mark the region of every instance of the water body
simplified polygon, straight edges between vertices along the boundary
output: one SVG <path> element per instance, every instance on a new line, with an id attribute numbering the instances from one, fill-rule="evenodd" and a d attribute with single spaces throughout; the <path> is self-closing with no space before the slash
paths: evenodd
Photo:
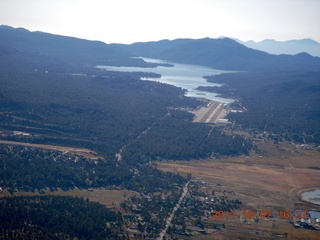
<path id="1" fill-rule="evenodd" d="M 175 63 L 157 59 L 142 58 L 145 62 L 170 64 L 174 67 L 158 66 L 155 68 L 129 67 L 102 66 L 97 66 L 97 68 L 104 69 L 108 71 L 136 72 L 151 72 L 156 73 L 161 75 L 161 78 L 144 78 L 141 80 L 146 80 L 155 81 L 172 85 L 179 87 L 186 90 L 186 96 L 190 97 L 203 98 L 207 99 L 221 102 L 226 103 L 230 103 L 234 101 L 233 99 L 230 99 L 218 97 L 216 93 L 201 91 L 195 89 L 200 86 L 222 86 L 219 84 L 212 83 L 205 81 L 207 80 L 202 77 L 207 76 L 216 75 L 224 73 L 230 73 L 231 71 L 218 70 L 203 66 L 196 65 L 184 64 Z"/>
<path id="2" fill-rule="evenodd" d="M 303 200 L 314 204 L 320 205 L 320 189 L 312 191 L 308 192 L 305 192 L 301 194 Z"/>

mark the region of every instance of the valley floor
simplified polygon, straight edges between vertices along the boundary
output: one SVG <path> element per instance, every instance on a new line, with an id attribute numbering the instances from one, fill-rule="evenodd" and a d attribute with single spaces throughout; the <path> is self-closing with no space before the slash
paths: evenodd
<path id="1" fill-rule="evenodd" d="M 224 196 L 225 192 L 232 193 L 231 198 L 239 199 L 242 203 L 241 209 L 235 211 L 235 219 L 214 220 L 207 216 L 202 217 L 203 222 L 208 225 L 217 226 L 222 225 L 226 228 L 205 230 L 208 235 L 203 235 L 200 230 L 194 237 L 190 236 L 187 238 L 202 239 L 274 239 L 280 237 L 286 237 L 290 239 L 318 239 L 319 231 L 303 229 L 293 227 L 293 214 L 295 209 L 315 210 L 320 211 L 320 206 L 314 205 L 301 200 L 301 193 L 308 190 L 320 188 L 320 173 L 319 167 L 320 152 L 316 149 L 301 148 L 292 144 L 286 143 L 275 144 L 267 140 L 261 139 L 255 141 L 259 154 L 253 151 L 250 157 L 232 157 L 212 158 L 204 160 L 190 161 L 175 161 L 157 162 L 157 166 L 160 170 L 174 172 L 186 176 L 191 173 L 191 184 L 200 184 L 202 190 L 206 193 L 217 192 L 216 196 Z M 57 195 L 82 197 L 102 204 L 110 208 L 121 210 L 120 203 L 131 196 L 140 195 L 137 192 L 117 189 L 75 189 L 67 191 L 58 190 L 54 192 L 44 191 L 45 195 Z M 98 157 L 96 153 L 86 149 L 69 148 L 56 146 L 3 141 L 1 139 L 0 143 L 22 145 L 57 150 L 86 156 L 94 158 Z M 244 211 L 251 211 L 256 212 L 270 210 L 274 218 L 257 222 L 252 220 L 244 221 L 242 217 Z M 38 192 L 15 192 L 14 195 L 38 195 Z M 284 219 L 280 212 L 287 211 L 290 215 L 290 219 Z M 183 238 L 187 236 L 176 234 L 171 235 L 165 234 L 167 238 L 174 237 Z M 192 223 L 194 219 L 189 221 L 187 228 L 197 231 Z M 13 196 L 6 191 L 1 191 L 0 197 Z M 188 198 L 199 198 L 193 196 L 189 188 Z"/>
<path id="2" fill-rule="evenodd" d="M 317 167 L 319 164 L 320 154 L 318 150 L 312 150 L 302 149 L 288 143 L 281 143 L 277 145 L 265 140 L 255 142 L 262 154 L 252 154 L 251 157 L 243 157 L 211 159 L 199 161 L 171 162 L 161 162 L 157 163 L 159 169 L 166 171 L 170 171 L 184 175 L 192 173 L 192 182 L 200 182 L 205 183 L 209 186 L 221 186 L 221 191 L 225 190 L 235 192 L 238 198 L 242 203 L 241 209 L 236 212 L 237 219 L 212 220 L 204 218 L 206 223 L 210 224 L 211 222 L 224 223 L 226 228 L 223 228 L 208 235 L 197 235 L 197 239 L 274 239 L 280 237 L 286 237 L 290 239 L 318 239 L 319 235 L 319 231 L 294 228 L 292 224 L 295 209 L 315 210 L 320 211 L 320 206 L 315 205 L 302 201 L 300 195 L 303 191 L 320 188 L 320 173 Z M 252 221 L 245 222 L 238 220 L 245 210 L 247 212 L 251 210 L 255 212 L 271 210 L 274 219 L 256 222 Z M 290 219 L 284 219 L 282 214 L 286 210 L 290 215 Z M 205 190 L 210 192 L 214 188 L 209 188 Z"/>

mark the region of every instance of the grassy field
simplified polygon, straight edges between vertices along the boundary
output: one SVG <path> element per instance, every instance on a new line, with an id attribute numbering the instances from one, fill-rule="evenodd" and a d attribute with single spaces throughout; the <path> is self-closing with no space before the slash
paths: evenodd
<path id="1" fill-rule="evenodd" d="M 238 197 L 243 203 L 241 211 L 238 214 L 240 215 L 243 210 L 251 210 L 255 211 L 270 210 L 277 220 L 261 221 L 259 223 L 243 224 L 237 219 L 224 221 L 226 228 L 204 237 L 203 239 L 276 239 L 282 237 L 286 237 L 290 239 L 319 239 L 320 233 L 319 231 L 301 229 L 295 229 L 290 222 L 292 218 L 288 221 L 284 219 L 280 220 L 279 211 L 287 210 L 291 214 L 295 208 L 308 209 L 316 209 L 320 210 L 320 206 L 313 205 L 300 200 L 300 193 L 306 190 L 320 187 L 320 170 L 318 170 L 320 155 L 319 151 L 315 150 L 307 150 L 298 148 L 294 145 L 282 143 L 276 145 L 272 143 L 262 140 L 255 143 L 260 151 L 259 154 L 253 154 L 249 157 L 210 159 L 198 161 L 178 162 L 161 162 L 157 163 L 159 169 L 166 171 L 176 172 L 182 174 L 192 173 L 192 180 L 208 182 L 209 183 L 220 183 L 224 189 L 236 192 Z M 202 239 L 198 234 L 197 239 Z"/>

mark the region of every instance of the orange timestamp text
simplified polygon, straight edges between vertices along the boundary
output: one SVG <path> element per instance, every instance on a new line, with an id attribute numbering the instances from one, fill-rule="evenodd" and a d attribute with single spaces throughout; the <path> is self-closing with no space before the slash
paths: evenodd
<path id="1" fill-rule="evenodd" d="M 218 211 L 213 209 L 212 214 L 212 219 L 219 220 L 238 219 L 242 218 L 243 219 L 251 219 L 249 220 L 255 219 L 259 219 L 263 220 L 267 219 L 276 218 L 273 214 L 272 210 L 262 210 L 255 212 L 252 210 L 243 210 L 241 214 L 236 216 L 234 209 L 230 211 L 226 210 L 222 210 Z M 307 218 L 307 210 L 297 210 L 292 214 L 287 210 L 281 211 L 283 210 L 278 210 L 277 214 L 280 219 L 285 219 L 287 220 L 291 218 L 291 216 L 297 219 Z"/>

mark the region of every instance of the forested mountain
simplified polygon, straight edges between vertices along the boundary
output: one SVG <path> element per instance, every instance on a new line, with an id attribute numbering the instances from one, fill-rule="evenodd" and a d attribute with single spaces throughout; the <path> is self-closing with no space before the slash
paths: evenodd
<path id="1" fill-rule="evenodd" d="M 239 40 L 237 40 L 237 41 L 246 46 L 250 48 L 259 50 L 267 52 L 271 54 L 289 54 L 294 55 L 300 53 L 305 52 L 313 56 L 317 56 L 320 57 L 320 43 L 317 42 L 311 39 L 292 40 L 284 41 L 278 41 L 270 39 L 267 39 L 260 42 L 249 41 L 243 42 Z"/>
<path id="2" fill-rule="evenodd" d="M 92 41 L 70 37 L 60 36 L 42 32 L 31 32 L 22 28 L 14 28 L 7 26 L 0 26 L 0 58 L 6 57 L 6 63 L 14 64 L 17 59 L 23 59 L 28 60 L 30 67 L 37 68 L 46 66 L 48 69 L 50 64 L 61 66 L 62 65 L 67 65 L 71 67 L 79 66 L 83 67 L 89 65 L 93 66 L 98 64 L 119 65 L 144 65 L 145 63 L 138 59 L 131 58 L 132 54 L 120 48 L 97 41 Z"/>
<path id="3" fill-rule="evenodd" d="M 25 52 L 31 52 L 57 58 L 58 59 L 68 57 L 68 59 L 73 59 L 78 58 L 90 60 L 95 56 L 97 60 L 101 59 L 105 60 L 109 58 L 122 57 L 130 57 L 129 53 L 117 49 L 102 42 L 96 41 L 91 41 L 69 37 L 62 36 L 41 32 L 31 32 L 22 28 L 17 28 L 17 29 L 6 26 L 0 26 L 0 33 L 1 45 L 11 47 L 18 51 Z"/>
<path id="4" fill-rule="evenodd" d="M 258 71 L 311 70 L 315 70 L 320 68 L 320 59 L 309 55 L 305 53 L 298 54 L 294 56 L 286 55 L 274 55 L 247 47 L 229 38 L 212 39 L 208 38 L 200 39 L 189 39 L 163 40 L 156 42 L 134 43 L 130 45 L 118 44 L 107 44 L 97 41 L 91 41 L 39 32 L 31 32 L 22 28 L 14 28 L 6 26 L 0 26 L 0 61 L 5 59 L 5 63 L 16 64 L 16 59 L 26 59 L 31 68 L 49 68 L 49 65 L 57 65 L 65 71 L 66 69 L 65 65 L 74 69 L 78 66 L 84 67 L 89 65 L 93 66 L 99 64 L 112 65 L 151 66 L 140 59 L 132 58 L 134 56 L 140 56 L 156 58 L 177 62 L 184 63 L 203 65 L 219 69 L 234 70 Z"/>
<path id="5" fill-rule="evenodd" d="M 171 41 L 162 41 L 151 43 L 137 43 L 124 47 L 124 49 L 131 51 L 138 56 L 152 57 L 167 60 L 174 62 L 193 64 L 208 66 L 218 69 L 231 70 L 254 71 L 259 71 L 314 70 L 320 69 L 320 58 L 314 57 L 307 54 L 298 54 L 294 56 L 288 55 L 273 55 L 261 51 L 248 48 L 241 44 L 229 38 L 215 39 L 206 38 L 197 40 L 185 39 L 179 39 Z"/>
<path id="6" fill-rule="evenodd" d="M 160 54 L 162 52 L 181 44 L 186 44 L 190 43 L 194 41 L 193 39 L 184 39 L 168 40 L 167 39 L 163 40 L 150 42 L 139 42 L 128 45 L 126 44 L 110 44 L 123 49 L 125 49 L 124 50 L 132 53 L 137 56 L 152 56 L 156 54 Z"/>

